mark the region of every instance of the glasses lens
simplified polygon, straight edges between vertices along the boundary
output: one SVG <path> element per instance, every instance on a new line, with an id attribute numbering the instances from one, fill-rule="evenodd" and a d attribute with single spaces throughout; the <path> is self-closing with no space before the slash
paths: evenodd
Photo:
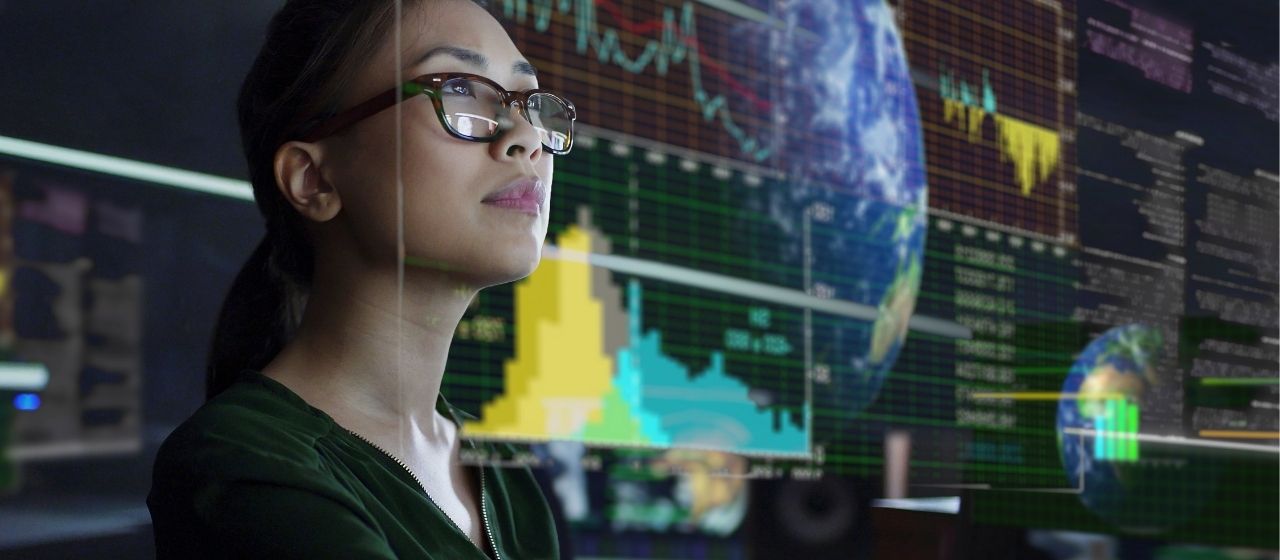
<path id="1" fill-rule="evenodd" d="M 528 100 L 528 116 L 530 121 L 538 131 L 543 144 L 552 151 L 558 153 L 567 151 L 570 147 L 572 136 L 572 113 L 566 102 L 553 95 L 542 93 L 537 93 L 530 96 Z"/>
<path id="2" fill-rule="evenodd" d="M 500 94 L 492 87 L 481 82 L 465 78 L 456 78 L 446 81 L 441 88 L 441 101 L 446 120 L 452 129 L 462 135 L 477 138 L 491 138 L 499 133 L 500 123 L 499 118 L 502 107 Z"/>

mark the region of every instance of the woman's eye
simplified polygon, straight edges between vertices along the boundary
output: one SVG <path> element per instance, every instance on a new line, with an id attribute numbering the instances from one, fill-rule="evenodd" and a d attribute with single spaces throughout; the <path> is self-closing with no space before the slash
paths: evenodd
<path id="1" fill-rule="evenodd" d="M 470 87 L 466 84 L 451 84 L 447 89 L 447 93 L 454 95 L 473 96 L 474 95 Z"/>

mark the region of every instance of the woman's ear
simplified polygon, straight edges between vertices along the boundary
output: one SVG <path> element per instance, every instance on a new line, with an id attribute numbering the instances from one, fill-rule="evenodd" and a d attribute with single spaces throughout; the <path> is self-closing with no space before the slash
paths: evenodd
<path id="1" fill-rule="evenodd" d="M 276 151 L 273 162 L 276 181 L 283 197 L 304 217 L 317 222 L 325 222 L 335 217 L 342 206 L 338 191 L 324 179 L 320 169 L 323 159 L 323 150 L 319 144 L 296 141 L 291 141 L 284 144 Z"/>

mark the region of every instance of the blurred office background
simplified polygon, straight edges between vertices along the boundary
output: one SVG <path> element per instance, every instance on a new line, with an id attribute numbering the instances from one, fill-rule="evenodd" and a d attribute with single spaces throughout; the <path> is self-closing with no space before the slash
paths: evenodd
<path id="1" fill-rule="evenodd" d="M 593 254 L 590 267 L 551 257 L 525 282 L 484 291 L 458 328 L 444 389 L 452 401 L 482 417 L 472 429 L 486 437 L 524 442 L 514 460 L 535 466 L 560 517 L 566 552 L 578 558 L 1275 558 L 1280 520 L 1279 243 L 1278 4 L 1264 1 L 1014 0 L 959 2 L 948 0 L 494 0 L 489 4 L 549 87 L 577 102 L 581 126 L 573 153 L 557 160 L 549 245 Z M 234 98 L 280 2 L 0 2 L 0 501 L 0 558 L 152 558 L 146 498 L 156 447 L 204 401 L 204 365 L 214 319 L 230 281 L 264 231 L 247 186 L 234 113 Z M 555 404 L 566 379 L 598 388 L 597 419 L 554 432 L 547 418 L 522 418 L 531 398 Z M 552 298 L 556 279 L 573 279 L 590 290 Z"/>

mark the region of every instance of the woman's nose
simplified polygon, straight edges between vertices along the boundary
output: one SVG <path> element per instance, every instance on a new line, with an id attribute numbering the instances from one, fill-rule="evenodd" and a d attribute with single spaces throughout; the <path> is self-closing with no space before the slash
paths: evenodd
<path id="1" fill-rule="evenodd" d="M 521 148 L 530 158 L 535 160 L 539 158 L 542 152 L 541 137 L 533 125 L 527 112 L 527 108 L 521 100 L 511 100 L 499 114 L 499 125 L 503 132 L 499 140 L 500 150 L 508 156 L 514 155 Z"/>

